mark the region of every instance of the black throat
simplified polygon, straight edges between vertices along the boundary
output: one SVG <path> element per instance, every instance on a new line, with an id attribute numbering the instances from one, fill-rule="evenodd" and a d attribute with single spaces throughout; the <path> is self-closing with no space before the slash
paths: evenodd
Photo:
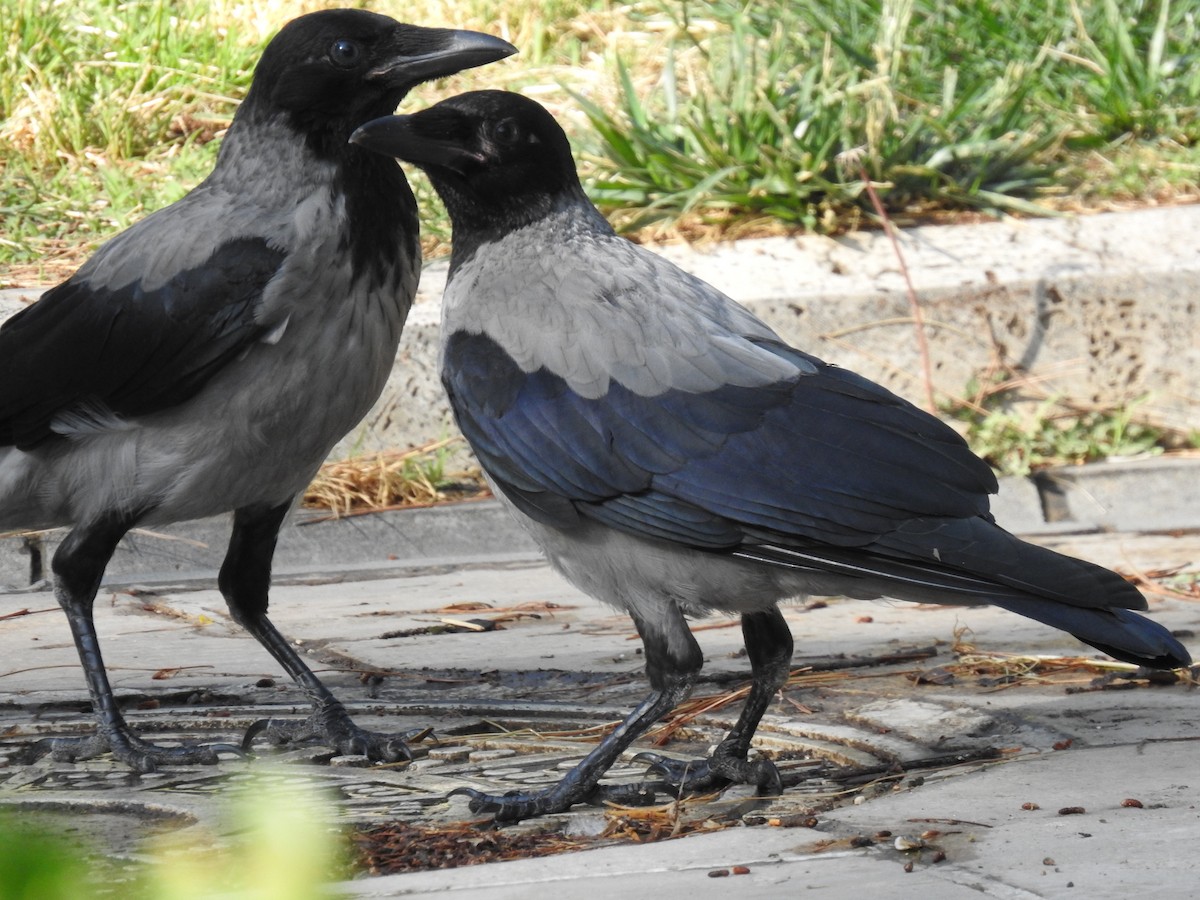
<path id="1" fill-rule="evenodd" d="M 420 265 L 419 222 L 415 198 L 399 164 L 393 159 L 345 144 L 337 161 L 338 187 L 346 200 L 349 223 L 345 246 L 338 249 L 349 250 L 355 279 L 366 276 L 372 286 L 386 286 L 402 272 L 418 269 Z"/>

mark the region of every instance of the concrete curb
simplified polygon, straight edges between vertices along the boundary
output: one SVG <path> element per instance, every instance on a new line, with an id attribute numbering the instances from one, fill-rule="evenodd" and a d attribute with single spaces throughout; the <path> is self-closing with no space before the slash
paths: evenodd
<path id="1" fill-rule="evenodd" d="M 300 509 L 282 532 L 275 559 L 275 573 L 286 580 L 317 572 L 360 578 L 379 577 L 413 565 L 436 566 L 469 560 L 538 556 L 537 548 L 496 501 L 472 501 L 428 508 L 384 512 L 333 519 Z M 1032 478 L 1005 478 L 991 508 L 998 522 L 1010 531 L 1031 537 L 1107 531 L 1156 532 L 1200 529 L 1200 457 L 1172 456 L 1048 470 Z M 211 583 L 222 560 L 230 528 L 227 515 L 150 530 L 137 530 L 125 538 L 106 572 L 106 584 L 151 583 Z M 28 586 L 31 560 L 22 538 L 0 538 L 0 593 Z M 65 532 L 54 531 L 39 537 L 42 559 L 47 562 Z"/>

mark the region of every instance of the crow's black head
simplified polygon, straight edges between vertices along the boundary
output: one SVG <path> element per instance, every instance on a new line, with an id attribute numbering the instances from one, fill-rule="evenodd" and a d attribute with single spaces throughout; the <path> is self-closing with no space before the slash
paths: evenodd
<path id="1" fill-rule="evenodd" d="M 579 182 L 567 137 L 552 115 L 538 103 L 513 92 L 480 91 L 454 96 L 418 113 L 406 116 L 387 116 L 368 123 L 357 130 L 350 140 L 368 149 L 409 162 L 425 170 L 445 202 L 454 223 L 457 242 L 461 228 L 505 229 L 519 226 L 546 214 L 559 200 L 586 201 Z"/>
<path id="2" fill-rule="evenodd" d="M 390 113 L 411 88 L 425 81 L 504 58 L 517 50 L 505 41 L 476 32 L 428 28 L 402 24 L 386 16 L 355 9 L 335 9 L 308 14 L 288 22 L 266 48 L 254 74 L 252 87 L 238 116 L 242 117 L 287 115 L 294 126 L 310 135 L 321 131 L 344 143 L 356 126 L 369 119 Z"/>

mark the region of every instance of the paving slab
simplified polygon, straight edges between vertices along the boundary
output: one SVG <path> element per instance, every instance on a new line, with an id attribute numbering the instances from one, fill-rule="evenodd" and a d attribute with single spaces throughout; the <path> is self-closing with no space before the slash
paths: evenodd
<path id="1" fill-rule="evenodd" d="M 805 889 L 836 899 L 869 890 L 879 897 L 998 897 L 1118 896 L 1152 873 L 1163 897 L 1193 881 L 1200 865 L 1174 849 L 1195 821 L 1200 785 L 1191 775 L 1200 727 L 1200 695 L 1184 684 L 1093 684 L 1096 671 L 987 684 L 964 673 L 943 684 L 914 682 L 916 673 L 961 663 L 964 641 L 983 654 L 1095 655 L 1067 636 L 997 609 L 957 609 L 832 598 L 785 611 L 796 640 L 797 675 L 768 713 L 758 743 L 795 783 L 778 801 L 756 802 L 743 790 L 687 807 L 686 816 L 728 824 L 720 831 L 641 846 L 624 841 L 580 853 L 353 881 L 335 892 L 368 898 L 456 892 L 472 898 L 585 896 L 596 890 L 688 890 L 699 897 L 768 896 Z M 91 727 L 83 684 L 64 620 L 47 592 L 9 594 L 0 621 L 0 803 L 99 824 L 118 854 L 141 859 L 147 832 L 171 828 L 195 844 L 234 839 L 222 811 L 258 777 L 329 791 L 331 821 L 349 826 L 396 820 L 449 826 L 478 820 L 449 790 L 466 784 L 492 790 L 548 784 L 591 746 L 577 732 L 620 718 L 645 692 L 638 641 L 627 618 L 573 590 L 533 554 L 510 553 L 465 560 L 422 561 L 285 576 L 273 592 L 272 615 L 364 725 L 398 732 L 433 724 L 438 739 L 417 743 L 418 759 L 406 768 L 339 766 L 319 748 L 263 752 L 259 759 L 134 777 L 107 761 L 20 764 L 16 755 L 30 740 Z M 96 619 L 117 689 L 135 726 L 165 741 L 181 737 L 232 740 L 260 716 L 303 716 L 306 706 L 268 655 L 229 621 L 219 594 L 201 578 L 194 581 L 112 585 L 101 593 Z M 1200 561 L 1200 534 L 1188 531 L 1166 534 L 1106 533 L 1043 536 L 1039 539 L 1099 562 L 1147 571 Z M 719 698 L 747 674 L 735 621 L 717 618 L 695 623 L 707 663 L 697 695 Z M 737 703 L 698 716 L 662 749 L 683 757 L 703 754 L 732 722 Z M 1154 617 L 1179 633 L 1200 633 L 1200 603 L 1153 597 Z M 593 835 L 612 823 L 615 813 L 584 806 L 535 826 Z M 832 766 L 899 767 L 895 774 L 848 785 L 812 768 L 814 757 Z M 921 768 L 921 761 L 998 750 L 1002 761 Z M 920 853 L 902 853 L 878 833 L 915 836 L 941 830 Z M 499 619 L 500 631 L 444 632 L 444 619 Z M 787 821 L 813 811 L 816 828 L 752 826 L 746 812 Z M 627 755 L 611 776 L 637 782 L 644 771 Z M 832 672 L 803 674 L 805 663 L 831 664 Z M 871 657 L 899 660 L 878 667 L 858 664 Z M 1078 817 L 1057 816 L 1066 805 L 1085 808 Z"/>
<path id="2" fill-rule="evenodd" d="M 700 898 L 814 896 L 836 900 L 857 900 L 861 897 L 1026 900 L 1038 898 L 1115 898 L 1145 894 L 1176 898 L 1192 897 L 1199 864 L 1182 849 L 1190 845 L 1200 824 L 1200 788 L 1189 746 L 1158 743 L 1055 753 L 981 768 L 833 811 L 823 817 L 819 832 L 798 828 L 740 828 L 651 845 L 612 847 L 577 854 L 569 870 L 558 858 L 514 861 L 482 867 L 379 878 L 342 887 L 343 895 L 368 898 L 456 895 L 488 900 L 565 896 L 686 896 Z M 861 849 L 845 849 L 845 836 L 873 836 L 891 832 Z M 898 852 L 894 840 L 902 835 L 926 846 L 917 852 Z M 1060 808 L 1082 807 L 1082 813 L 1061 816 Z M 832 837 L 843 837 L 842 843 L 823 850 Z M 737 865 L 749 870 L 743 875 L 731 874 Z M 1143 807 L 1121 805 L 1136 798 Z M 1038 809 L 1021 809 L 1037 799 Z"/>
<path id="3" fill-rule="evenodd" d="M 1200 455 L 1175 454 L 1041 470 L 1032 478 L 1005 477 L 992 501 L 992 513 L 1003 527 L 1017 534 L 1046 536 L 1097 533 L 1167 531 L 1200 527 Z M 418 562 L 427 566 L 512 554 L 531 554 L 537 551 L 530 538 L 494 500 L 481 500 L 417 509 L 336 518 L 323 511 L 297 509 L 282 531 L 273 563 L 277 574 L 353 572 L 369 573 Z M 122 540 L 104 576 L 107 584 L 211 581 L 223 558 L 230 531 L 230 515 L 150 529 L 136 529 Z M 36 567 L 44 572 L 66 530 L 58 529 L 31 536 L 0 536 L 0 594 L 29 586 Z M 29 543 L 34 543 L 39 563 L 32 565 Z"/>

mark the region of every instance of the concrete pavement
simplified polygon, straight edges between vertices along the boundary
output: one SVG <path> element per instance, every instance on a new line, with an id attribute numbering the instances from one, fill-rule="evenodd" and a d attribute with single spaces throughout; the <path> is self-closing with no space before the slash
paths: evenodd
<path id="1" fill-rule="evenodd" d="M 719 823 L 720 829 L 649 845 L 622 841 L 577 853 L 359 880 L 338 886 L 337 894 L 368 897 L 454 895 L 473 898 L 590 896 L 598 892 L 686 891 L 697 897 L 779 897 L 806 890 L 825 897 L 1115 897 L 1148 887 L 1161 897 L 1192 897 L 1200 862 L 1183 850 L 1200 825 L 1200 782 L 1194 757 L 1200 745 L 1200 696 L 1186 684 L 1092 683 L 1102 670 L 1017 678 L 1021 663 L 1003 663 L 1001 653 L 1096 656 L 1070 638 L 1004 612 L 836 600 L 789 608 L 799 667 L 814 661 L 828 671 L 795 677 L 765 720 L 759 744 L 794 778 L 810 769 L 814 775 L 763 808 L 739 790 L 682 806 L 682 820 Z M 45 592 L 0 594 L 0 801 L 97 825 L 113 855 L 141 859 L 147 834 L 165 827 L 194 842 L 233 840 L 224 812 L 254 772 L 328 790 L 335 823 L 365 825 L 392 820 L 449 827 L 477 819 L 449 790 L 464 783 L 498 791 L 547 783 L 588 749 L 576 732 L 620 717 L 645 693 L 638 643 L 627 619 L 577 593 L 555 576 L 507 523 L 486 504 L 390 517 L 386 526 L 358 526 L 354 564 L 290 566 L 273 592 L 272 615 L 364 725 L 397 732 L 433 724 L 440 741 L 421 743 L 418 761 L 407 767 L 360 767 L 315 748 L 264 752 L 258 760 L 132 777 L 109 762 L 18 764 L 14 753 L 36 737 L 89 727 L 82 677 L 62 616 Z M 98 601 L 98 626 L 118 694 L 136 725 L 156 737 L 231 740 L 259 716 L 303 715 L 303 700 L 260 648 L 230 622 L 208 572 L 117 575 Z M 1126 571 L 1157 572 L 1200 562 L 1200 531 L 1143 532 L 1134 518 L 1125 530 L 1042 534 L 1040 541 Z M 699 695 L 721 696 L 747 671 L 733 621 L 697 622 L 707 664 Z M 727 728 L 738 708 L 734 703 L 693 720 L 663 750 L 699 755 Z M 556 827 L 571 835 L 598 834 L 620 814 L 581 807 L 514 830 Z M 1180 634 L 1200 634 L 1200 602 L 1154 597 L 1151 614 Z M 836 780 L 829 772 L 848 766 L 899 767 L 865 785 Z M 926 760 L 991 748 L 1000 759 L 926 770 Z M 396 534 L 426 551 L 422 558 L 388 560 Z M 498 623 L 497 631 L 453 631 L 445 620 Z M 796 823 L 812 813 L 816 827 L 746 824 L 778 817 Z M 636 781 L 642 768 L 627 759 L 612 778 Z M 956 641 L 974 645 L 981 662 L 951 652 Z M 928 844 L 917 852 L 894 849 L 897 836 Z M 940 668 L 955 675 L 914 683 L 914 674 Z M 874 667 L 863 663 L 890 654 L 900 661 Z M 811 770 L 813 756 L 829 761 L 834 770 Z M 1157 505 L 1143 489 L 1143 509 Z"/>
<path id="2" fill-rule="evenodd" d="M 843 900 L 920 897 L 929 900 L 1072 898 L 1114 898 L 1146 895 L 1182 900 L 1196 896 L 1197 864 L 1189 849 L 1200 826 L 1194 743 L 1092 747 L 964 772 L 822 816 L 816 832 L 798 828 L 744 827 L 648 845 L 613 847 L 580 853 L 569 859 L 555 857 L 375 879 L 353 884 L 345 892 L 359 898 L 459 896 L 480 900 L 562 896 L 660 896 L 772 898 L 807 896 Z M 905 853 L 894 849 L 895 836 L 931 833 L 925 849 Z M 849 847 L 848 835 L 872 836 L 893 832 L 858 850 Z M 1059 815 L 1059 805 L 1084 807 L 1084 814 Z M 1022 810 L 1029 797 L 1043 801 L 1041 810 Z M 1141 798 L 1143 808 L 1122 807 L 1123 800 Z M 831 835 L 842 837 L 839 844 L 823 849 Z M 737 865 L 750 870 L 742 876 L 731 874 Z"/>

